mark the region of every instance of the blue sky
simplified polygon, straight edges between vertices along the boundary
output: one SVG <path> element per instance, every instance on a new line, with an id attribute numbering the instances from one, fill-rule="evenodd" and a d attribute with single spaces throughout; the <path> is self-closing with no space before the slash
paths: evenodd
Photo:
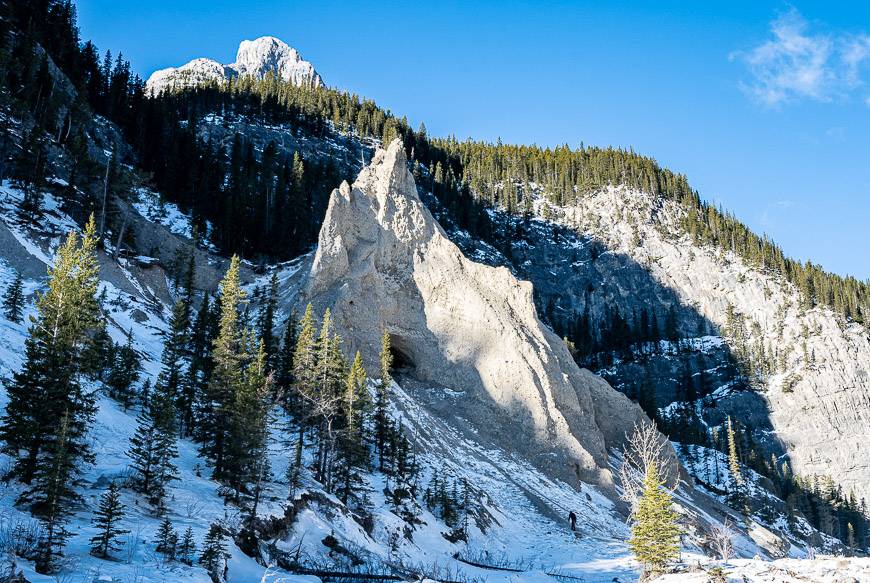
<path id="1" fill-rule="evenodd" d="M 812 260 L 836 272 L 870 279 L 870 253 L 865 252 L 870 206 L 870 6 L 855 2 L 793 3 L 766 0 L 698 3 L 702 8 L 687 9 L 688 2 L 444 2 L 319 2 L 194 0 L 119 2 L 115 0 L 78 0 L 79 20 L 83 37 L 93 39 L 101 50 L 121 51 L 143 78 L 154 70 L 204 56 L 232 63 L 239 41 L 269 34 L 283 39 L 314 64 L 328 85 L 369 97 L 417 125 L 423 120 L 431 134 L 546 145 L 566 143 L 630 147 L 687 176 L 703 197 L 721 204 L 758 231 L 769 233 L 791 256 Z"/>

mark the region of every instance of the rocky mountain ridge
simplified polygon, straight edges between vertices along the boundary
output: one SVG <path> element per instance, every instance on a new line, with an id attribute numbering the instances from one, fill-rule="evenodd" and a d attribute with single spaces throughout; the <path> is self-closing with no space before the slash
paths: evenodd
<path id="1" fill-rule="evenodd" d="M 268 35 L 254 40 L 245 40 L 240 43 L 235 62 L 225 65 L 208 58 L 197 58 L 179 67 L 171 67 L 153 72 L 146 83 L 146 93 L 155 94 L 168 90 L 183 89 L 210 82 L 220 82 L 235 78 L 249 76 L 259 80 L 271 73 L 279 80 L 286 81 L 298 86 L 320 87 L 324 82 L 311 63 L 301 58 L 298 51 L 279 39 Z"/>

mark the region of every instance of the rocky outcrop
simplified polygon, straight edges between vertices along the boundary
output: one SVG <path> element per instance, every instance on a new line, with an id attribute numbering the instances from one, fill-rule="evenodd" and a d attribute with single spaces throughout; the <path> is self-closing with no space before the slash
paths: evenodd
<path id="1" fill-rule="evenodd" d="M 395 140 L 386 151 L 380 149 L 352 186 L 344 183 L 332 195 L 302 299 L 322 309 L 329 307 L 348 350 L 360 350 L 370 365 L 376 362 L 383 329 L 390 334 L 397 364 L 404 374 L 443 397 L 439 411 L 456 424 L 509 451 L 518 453 L 551 474 L 575 484 L 578 479 L 608 487 L 613 483 L 608 467 L 608 450 L 619 446 L 634 424 L 644 418 L 642 410 L 600 378 L 576 366 L 562 341 L 540 322 L 533 304 L 531 283 L 519 281 L 507 270 L 470 262 L 448 238 L 419 199 L 401 144 Z"/>
<path id="2" fill-rule="evenodd" d="M 246 40 L 240 43 L 235 63 L 224 65 L 208 58 L 195 59 L 180 67 L 163 69 L 154 72 L 149 78 L 146 84 L 146 91 L 152 94 L 157 94 L 166 90 L 181 89 L 215 81 L 219 82 L 240 76 L 251 76 L 261 80 L 271 72 L 279 79 L 298 86 L 317 87 L 324 85 L 322 79 L 311 63 L 302 59 L 296 50 L 277 38 L 266 36 L 252 41 Z"/>
<path id="3" fill-rule="evenodd" d="M 716 374 L 724 366 L 721 347 L 736 353 L 748 351 L 754 366 L 760 366 L 762 351 L 769 369 L 752 391 L 716 391 L 715 407 L 703 411 L 709 424 L 721 424 L 728 414 L 756 430 L 756 439 L 772 453 L 790 462 L 793 472 L 805 476 L 829 476 L 847 492 L 854 491 L 857 497 L 870 497 L 870 450 L 865 445 L 870 438 L 870 336 L 860 324 L 847 322 L 826 307 L 804 308 L 795 286 L 747 263 L 735 254 L 713 247 L 696 245 L 680 226 L 686 211 L 676 203 L 622 187 L 610 187 L 581 198 L 575 207 L 556 210 L 556 220 L 606 249 L 609 257 L 621 257 L 620 269 L 604 274 L 618 284 L 623 293 L 610 295 L 626 313 L 654 304 L 665 305 L 675 300 L 681 305 L 681 327 L 685 333 L 695 328 L 701 317 L 705 334 L 721 335 L 722 343 L 691 357 L 691 364 L 703 357 L 709 391 L 721 386 Z M 636 271 L 623 266 L 638 265 L 648 274 L 647 283 L 624 276 Z M 672 360 L 675 378 L 684 363 L 677 357 Z M 594 262 L 581 262 L 581 269 L 590 270 Z M 736 322 L 729 322 L 729 312 L 737 315 Z M 643 377 L 638 371 L 634 376 L 637 385 Z M 628 377 L 627 363 L 620 376 Z M 573 309 L 582 313 L 582 303 Z"/>

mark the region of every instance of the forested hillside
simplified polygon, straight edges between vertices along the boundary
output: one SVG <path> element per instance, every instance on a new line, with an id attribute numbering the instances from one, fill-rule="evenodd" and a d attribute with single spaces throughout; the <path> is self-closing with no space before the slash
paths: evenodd
<path id="1" fill-rule="evenodd" d="M 213 144 L 197 138 L 196 125 L 205 113 L 256 117 L 263 123 L 291 123 L 297 130 L 321 136 L 335 130 L 388 141 L 401 136 L 411 159 L 428 169 L 433 191 L 457 219 L 458 225 L 483 238 L 494 237 L 483 209 L 493 206 L 528 217 L 533 196 L 541 195 L 554 207 L 569 205 L 592 190 L 608 184 L 622 184 L 679 202 L 689 210 L 684 227 L 699 242 L 732 250 L 763 270 L 778 274 L 798 286 L 807 306 L 829 305 L 845 317 L 863 323 L 870 299 L 866 282 L 825 272 L 808 261 L 805 265 L 785 256 L 775 243 L 752 232 L 735 217 L 702 200 L 684 176 L 660 167 L 653 159 L 620 149 L 521 146 L 429 138 L 423 124 L 416 132 L 402 119 L 359 96 L 326 88 L 309 89 L 270 78 L 260 81 L 249 78 L 145 100 L 143 82 L 133 74 L 121 55 L 106 53 L 102 60 L 92 43 L 80 44 L 71 2 L 44 1 L 33 3 L 10 2 L 8 23 L 27 34 L 14 36 L 1 64 L 7 87 L 18 87 L 16 100 L 38 112 L 40 124 L 76 140 L 77 110 L 82 104 L 63 104 L 50 86 L 44 63 L 33 57 L 32 42 L 40 43 L 75 84 L 79 94 L 97 112 L 122 127 L 140 166 L 152 174 L 154 185 L 201 221 L 207 219 L 214 224 L 216 241 L 226 253 L 258 254 L 277 259 L 292 257 L 313 242 L 329 188 L 350 175 L 336 168 L 333 161 L 302 160 L 292 155 L 275 156 L 275 148 L 253 157 L 241 137 L 230 144 Z M 27 180 L 39 180 L 40 168 L 36 166 Z M 62 119 L 58 118 L 59 108 L 68 108 Z M 75 159 L 70 163 L 86 165 L 87 161 Z M 45 147 L 34 142 L 29 148 Z"/>
<path id="2" fill-rule="evenodd" d="M 647 476 L 671 534 L 684 532 L 692 553 L 712 553 L 714 530 L 738 517 L 731 536 L 743 556 L 804 556 L 819 549 L 857 555 L 869 545 L 861 469 L 831 476 L 816 469 L 848 465 L 845 452 L 832 466 L 829 437 L 841 428 L 853 438 L 865 370 L 854 360 L 867 353 L 868 284 L 790 259 L 776 244 L 701 198 L 686 178 L 631 150 L 585 146 L 537 147 L 429 136 L 426 129 L 351 93 L 247 75 L 150 96 L 121 54 L 103 53 L 79 36 L 71 0 L 10 1 L 0 6 L 0 230 L 3 303 L 4 405 L 0 436 L 10 513 L 38 518 L 39 531 L 13 552 L 42 573 L 63 571 L 67 548 L 111 560 L 121 545 L 129 509 L 146 524 L 150 552 L 176 571 L 223 581 L 228 560 L 235 568 L 375 565 L 385 574 L 455 581 L 450 574 L 411 561 L 498 562 L 489 554 L 470 554 L 474 537 L 515 553 L 514 538 L 553 563 L 533 569 L 557 580 L 577 547 L 591 556 L 601 542 L 627 538 L 620 512 L 638 518 L 617 499 L 612 478 L 629 432 L 604 426 L 590 438 L 594 422 L 644 411 L 676 446 Z M 510 397 L 514 374 L 472 398 L 473 383 L 533 357 L 480 356 L 498 341 L 471 343 L 453 327 L 432 337 L 433 312 L 413 329 L 409 313 L 388 327 L 374 316 L 363 334 L 358 314 L 388 314 L 377 297 L 360 306 L 350 297 L 337 317 L 329 305 L 351 286 L 329 289 L 315 313 L 305 277 L 326 248 L 335 254 L 327 275 L 353 279 L 371 255 L 372 239 L 395 261 L 376 272 L 389 299 L 400 262 L 432 257 L 471 258 L 454 272 L 504 276 L 504 291 L 482 297 L 481 307 L 522 301 L 528 317 L 514 337 L 517 346 L 566 354 L 540 391 L 574 375 L 615 400 L 603 412 L 589 413 L 607 401 L 568 391 L 526 410 L 499 410 L 491 432 L 474 426 L 495 405 L 539 397 L 520 391 L 542 381 L 539 370 Z M 516 438 L 527 415 L 552 442 L 565 424 L 580 461 L 559 475 L 534 464 L 556 453 L 524 457 L 497 439 Z M 408 188 L 387 194 L 418 214 L 391 224 L 340 222 L 373 211 L 369 200 L 400 184 Z M 578 542 L 571 533 L 548 551 L 550 530 L 581 504 L 581 521 L 599 537 Z M 382 242 L 408 225 L 448 236 L 412 249 Z M 460 338 L 440 365 L 418 370 L 425 351 L 454 334 Z M 793 424 L 774 425 L 778 414 L 812 427 L 812 447 L 800 451 Z M 208 512 L 183 516 L 175 494 L 203 495 Z M 479 358 L 461 387 L 440 386 L 466 366 L 466 352 Z M 670 487 L 666 467 L 676 456 L 691 479 Z M 620 547 L 608 576 L 634 572 Z M 384 147 L 396 139 L 392 167 L 384 170 Z M 515 559 L 502 561 L 508 572 L 534 570 Z M 466 315 L 480 337 L 480 310 Z M 813 472 L 796 473 L 795 451 Z M 330 217 L 344 232 L 321 231 Z M 357 295 L 371 292 L 371 273 Z M 308 542 L 302 526 L 320 534 Z M 356 214 L 339 215 L 346 201 Z M 430 297 L 447 300 L 435 285 Z"/>

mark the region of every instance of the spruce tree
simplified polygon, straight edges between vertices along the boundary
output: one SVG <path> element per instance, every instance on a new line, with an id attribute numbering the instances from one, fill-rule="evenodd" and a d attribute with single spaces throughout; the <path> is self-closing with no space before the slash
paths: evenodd
<path id="1" fill-rule="evenodd" d="M 671 497 L 664 488 L 664 483 L 660 476 L 657 464 L 653 462 L 647 467 L 643 490 L 635 516 L 635 523 L 632 527 L 629 546 L 637 559 L 643 566 L 647 573 L 661 572 L 669 563 L 679 557 L 681 531 L 677 523 L 677 513 L 673 510 Z"/>
<path id="2" fill-rule="evenodd" d="M 231 260 L 230 266 L 220 285 L 220 315 L 217 336 L 214 341 L 212 353 L 213 369 L 204 395 L 206 403 L 201 407 L 202 415 L 200 432 L 203 443 L 201 450 L 213 466 L 213 477 L 221 480 L 225 471 L 225 458 L 228 445 L 227 440 L 232 417 L 231 409 L 235 399 L 236 390 L 243 382 L 243 367 L 245 358 L 240 317 L 240 311 L 245 295 L 240 285 L 239 276 L 239 257 L 234 255 Z"/>
<path id="3" fill-rule="evenodd" d="M 186 299 L 180 299 L 173 305 L 172 314 L 169 324 L 170 328 L 165 340 L 161 360 L 162 364 L 161 377 L 169 398 L 174 401 L 176 410 L 182 422 L 182 430 L 186 432 L 191 431 L 188 423 L 192 423 L 193 408 L 195 400 L 194 385 L 189 376 L 190 358 L 189 354 L 190 334 L 190 309 Z"/>
<path id="4" fill-rule="evenodd" d="M 161 374 L 148 402 L 143 406 L 137 419 L 137 429 L 130 441 L 130 448 L 127 453 L 132 462 L 134 489 L 146 496 L 148 500 L 159 512 L 163 511 L 167 485 L 178 477 L 174 460 L 177 456 L 176 435 L 176 419 L 174 405 L 170 391 Z"/>
<path id="5" fill-rule="evenodd" d="M 742 510 L 746 510 L 745 506 L 746 502 L 744 494 L 744 480 L 740 466 L 735 433 L 730 415 L 727 419 L 727 431 L 728 461 L 730 478 L 728 485 L 728 494 L 729 504 L 733 507 Z"/>
<path id="6" fill-rule="evenodd" d="M 186 435 L 194 435 L 202 441 L 201 428 L 196 424 L 209 410 L 209 403 L 207 399 L 207 385 L 211 372 L 212 365 L 211 354 L 211 347 L 213 342 L 212 309 L 210 296 L 206 293 L 202 301 L 192 326 L 189 341 L 190 360 L 185 382 L 185 388 L 193 397 L 193 406 L 188 410 L 181 409 L 181 425 Z"/>
<path id="7" fill-rule="evenodd" d="M 384 331 L 382 335 L 380 358 L 380 381 L 377 386 L 373 417 L 374 423 L 375 444 L 378 455 L 378 469 L 383 472 L 385 466 L 385 449 L 390 428 L 389 405 L 389 392 L 392 381 L 390 372 L 392 365 L 391 338 L 388 332 Z"/>
<path id="8" fill-rule="evenodd" d="M 121 403 L 125 411 L 130 407 L 134 397 L 134 386 L 140 376 L 141 360 L 132 345 L 132 329 L 127 335 L 127 341 L 124 345 L 116 346 L 112 353 L 114 357 L 106 381 L 111 397 Z"/>
<path id="9" fill-rule="evenodd" d="M 237 499 L 240 493 L 251 493 L 253 498 L 251 506 L 254 514 L 258 503 L 261 484 L 268 470 L 267 457 L 267 428 L 269 405 L 269 377 L 266 370 L 266 356 L 264 344 L 261 339 L 256 357 L 245 368 L 243 378 L 235 391 L 235 396 L 232 408 L 223 478 L 235 491 Z M 253 342 L 253 334 L 249 331 L 247 344 Z"/>
<path id="10" fill-rule="evenodd" d="M 315 464 L 315 478 L 322 483 L 330 493 L 333 487 L 333 466 L 335 450 L 340 429 L 340 420 L 342 397 L 342 387 L 346 373 L 346 364 L 340 348 L 341 338 L 334 333 L 330 310 L 326 308 L 315 348 L 316 359 L 313 391 L 306 392 L 301 395 L 317 424 L 318 449 Z"/>
<path id="11" fill-rule="evenodd" d="M 4 316 L 9 320 L 15 323 L 20 323 L 22 319 L 24 299 L 23 294 L 23 281 L 20 273 L 16 272 L 15 278 L 5 293 L 2 304 Z"/>
<path id="12" fill-rule="evenodd" d="M 278 283 L 277 272 L 273 271 L 268 289 L 265 291 L 257 321 L 260 339 L 262 340 L 266 356 L 266 364 L 269 371 L 276 370 L 278 363 L 277 357 L 279 350 L 278 341 L 274 334 L 275 316 L 277 310 L 278 298 Z"/>
<path id="13" fill-rule="evenodd" d="M 218 583 L 224 580 L 227 567 L 227 560 L 229 557 L 224 540 L 224 533 L 222 527 L 216 523 L 212 523 L 204 539 L 202 551 L 198 562 L 207 570 L 211 577 L 213 582 Z"/>
<path id="14" fill-rule="evenodd" d="M 299 330 L 293 356 L 293 386 L 292 397 L 288 403 L 288 408 L 295 421 L 298 434 L 296 438 L 296 445 L 294 458 L 288 470 L 288 479 L 291 485 L 291 497 L 301 479 L 302 452 L 305 444 L 305 434 L 310 422 L 309 407 L 302 395 L 314 394 L 317 386 L 316 371 L 317 356 L 316 351 L 316 331 L 312 305 L 308 304 L 299 325 Z"/>
<path id="15" fill-rule="evenodd" d="M 290 389 L 294 379 L 293 374 L 294 363 L 293 358 L 296 347 L 297 339 L 297 329 L 298 323 L 295 311 L 292 311 L 285 324 L 285 329 L 282 340 L 280 350 L 276 356 L 275 379 L 275 389 L 282 401 L 286 401 Z"/>
<path id="16" fill-rule="evenodd" d="M 188 526 L 178 545 L 176 556 L 178 560 L 187 565 L 192 565 L 196 552 L 196 544 L 195 542 L 192 528 Z"/>
<path id="17" fill-rule="evenodd" d="M 178 543 L 178 536 L 169 518 L 165 516 L 159 525 L 154 542 L 156 551 L 162 553 L 167 560 L 175 560 Z"/>
<path id="18" fill-rule="evenodd" d="M 50 467 L 55 465 L 51 458 L 57 453 L 56 438 L 61 419 L 66 418 L 65 446 L 62 453 L 76 470 L 80 462 L 89 462 L 93 457 L 86 434 L 96 410 L 95 395 L 81 386 L 80 378 L 83 368 L 82 353 L 90 338 L 100 330 L 101 320 L 96 295 L 98 280 L 96 225 L 91 217 L 81 241 L 75 232 L 70 233 L 58 252 L 53 266 L 49 270 L 48 290 L 37 297 L 37 315 L 29 328 L 29 336 L 25 344 L 25 360 L 23 368 L 15 373 L 12 382 L 7 385 L 9 399 L 4 416 L 0 421 L 0 438 L 4 443 L 4 450 L 15 458 L 11 474 L 28 485 L 33 481 L 39 465 Z M 23 500 L 37 496 L 46 496 L 30 489 L 24 492 Z"/>
<path id="19" fill-rule="evenodd" d="M 337 470 L 337 482 L 340 486 L 340 497 L 346 505 L 352 497 L 358 498 L 363 480 L 362 472 L 368 468 L 369 458 L 366 442 L 366 419 L 371 407 L 370 399 L 366 385 L 366 372 L 363 366 L 361 354 L 357 352 L 345 381 L 343 409 L 344 425 L 343 435 L 339 442 Z"/>
<path id="20" fill-rule="evenodd" d="M 90 539 L 91 549 L 91 554 L 101 558 L 108 558 L 110 553 L 120 548 L 117 541 L 118 537 L 129 532 L 119 527 L 119 523 L 122 519 L 124 514 L 124 506 L 121 502 L 119 489 L 116 482 L 112 481 L 101 497 L 99 507 L 94 514 L 93 524 L 98 530 L 98 534 Z"/>
<path id="21" fill-rule="evenodd" d="M 61 418 L 48 454 L 40 458 L 36 467 L 33 486 L 28 492 L 34 514 L 41 519 L 43 526 L 43 533 L 35 563 L 38 572 L 45 574 L 54 572 L 57 568 L 57 559 L 63 555 L 63 549 L 70 534 L 66 527 L 68 517 L 72 510 L 72 504 L 81 498 L 73 488 L 73 479 L 75 471 L 75 461 L 70 452 L 70 416 L 65 413 Z"/>

